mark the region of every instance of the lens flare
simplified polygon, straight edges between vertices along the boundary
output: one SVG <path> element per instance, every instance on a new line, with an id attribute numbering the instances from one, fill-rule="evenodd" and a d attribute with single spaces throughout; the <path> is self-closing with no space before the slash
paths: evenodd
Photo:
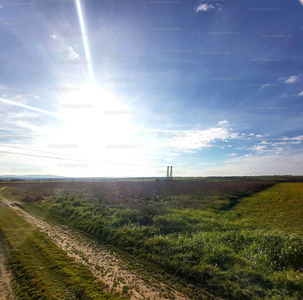
<path id="1" fill-rule="evenodd" d="M 80 26 L 82 34 L 84 49 L 86 57 L 87 62 L 88 64 L 88 68 L 90 84 L 93 84 L 94 82 L 94 78 L 93 74 L 91 57 L 90 53 L 89 44 L 88 42 L 86 28 L 84 20 L 83 13 L 80 0 L 78 0 L 74 2 L 76 2 L 76 6 L 80 24 Z"/>

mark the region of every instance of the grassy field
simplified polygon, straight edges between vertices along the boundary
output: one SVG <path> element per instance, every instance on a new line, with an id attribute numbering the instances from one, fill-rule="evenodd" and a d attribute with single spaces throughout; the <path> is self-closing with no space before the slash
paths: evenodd
<path id="1" fill-rule="evenodd" d="M 277 228 L 291 232 L 303 233 L 303 183 L 281 183 L 247 198 L 243 198 L 235 208 L 234 211 L 243 218 L 239 218 L 239 222 L 263 225 L 269 228 Z"/>
<path id="2" fill-rule="evenodd" d="M 34 213 L 57 221 L 83 232 L 103 244 L 112 245 L 130 258 L 134 257 L 151 273 L 167 274 L 187 286 L 191 299 L 199 299 L 199 293 L 203 290 L 223 299 L 303 299 L 303 280 L 302 263 L 303 259 L 302 214 L 302 197 L 303 183 L 280 183 L 273 186 L 269 181 L 243 181 L 213 182 L 194 182 L 184 181 L 165 183 L 122 183 L 59 185 L 42 184 L 38 187 L 27 185 L 10 187 L 2 192 L 16 200 L 20 200 L 25 209 Z M 45 200 L 37 200 L 42 194 Z"/>
<path id="3" fill-rule="evenodd" d="M 6 247 L 7 262 L 11 269 L 15 278 L 15 282 L 14 286 L 17 299 L 23 300 L 30 299 L 99 299 L 124 299 L 118 295 L 108 294 L 103 291 L 103 283 L 94 281 L 96 280 L 87 269 L 81 265 L 74 262 L 74 259 L 67 257 L 66 253 L 59 248 L 48 239 L 41 233 L 20 217 L 16 213 L 6 206 L 2 204 L 0 208 L 0 227 L 1 239 L 5 241 Z"/>
<path id="4" fill-rule="evenodd" d="M 162 181 L 166 181 L 166 177 L 152 177 L 132 178 L 128 177 L 126 178 L 56 178 L 48 179 L 48 178 L 36 180 L 10 179 L 6 180 L 0 179 L 0 184 L 20 184 L 45 183 L 50 182 L 55 183 L 59 183 L 66 182 L 64 183 L 72 182 L 79 183 L 84 182 L 88 183 L 97 182 L 147 182 Z M 279 175 L 281 176 L 219 176 L 197 177 L 173 177 L 173 181 L 200 181 L 215 182 L 238 181 L 249 181 L 247 180 L 255 181 L 257 180 L 281 182 L 303 182 L 303 176 Z"/>

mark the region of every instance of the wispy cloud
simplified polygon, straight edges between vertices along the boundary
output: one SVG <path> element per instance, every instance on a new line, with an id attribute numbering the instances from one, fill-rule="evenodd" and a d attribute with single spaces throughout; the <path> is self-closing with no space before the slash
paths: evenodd
<path id="1" fill-rule="evenodd" d="M 277 80 L 284 82 L 282 83 L 291 84 L 298 82 L 300 78 L 301 75 L 294 75 L 287 78 L 283 77 L 282 77 Z"/>
<path id="2" fill-rule="evenodd" d="M 216 9 L 214 8 L 216 7 L 211 4 L 200 4 L 196 9 L 197 14 L 199 11 L 204 11 L 204 12 L 209 10 L 210 9 Z"/>
<path id="3" fill-rule="evenodd" d="M 45 110 L 41 109 L 26 105 L 9 100 L 1 98 L 0 97 L 0 101 L 4 103 L 12 105 L 21 107 L 35 111 L 42 112 L 40 113 L 44 113 L 54 116 L 55 116 L 57 115 L 53 113 Z"/>
<path id="4" fill-rule="evenodd" d="M 303 91 L 301 92 L 300 92 L 298 96 L 300 97 L 303 96 Z M 302 0 L 302 1 L 303 1 L 303 0 Z"/>
<path id="5" fill-rule="evenodd" d="M 303 139 L 303 135 L 299 135 L 301 136 L 289 137 L 285 136 L 274 139 L 267 139 L 263 140 L 256 145 L 246 149 L 247 150 L 253 150 L 256 155 L 263 155 L 267 153 L 277 154 L 288 153 L 288 154 L 293 153 L 297 151 L 297 149 L 292 147 L 294 145 L 298 145 L 302 143 Z"/>
<path id="6" fill-rule="evenodd" d="M 213 147 L 216 141 L 225 142 L 229 140 L 235 139 L 239 137 L 239 133 L 231 133 L 226 126 L 229 123 L 226 121 L 220 121 L 216 127 L 211 128 L 204 130 L 171 131 L 167 132 L 168 133 L 155 134 L 155 142 L 157 145 L 160 140 L 159 146 L 162 148 L 172 148 L 185 153 L 196 153 L 192 150 L 200 150 L 203 148 L 209 148 Z"/>
<path id="7" fill-rule="evenodd" d="M 219 127 L 220 126 L 224 125 L 228 123 L 229 122 L 225 120 L 223 121 L 218 122 Z"/>
<path id="8" fill-rule="evenodd" d="M 79 53 L 78 55 L 74 50 L 73 47 L 68 47 L 69 54 L 69 58 L 73 60 L 74 59 L 78 58 L 79 57 Z"/>
<path id="9" fill-rule="evenodd" d="M 290 174 L 297 175 L 301 175 L 301 172 L 303 164 L 303 154 L 286 156 L 287 155 L 274 155 L 258 156 L 256 157 L 249 154 L 239 158 L 233 158 L 225 162 L 222 166 L 208 168 L 203 170 L 203 175 L 211 175 L 215 174 L 219 176 L 226 175 L 281 175 Z"/>
<path id="10" fill-rule="evenodd" d="M 270 84 L 263 84 L 260 88 L 260 90 L 262 90 L 266 88 L 266 87 L 270 87 L 272 85 Z"/>
<path id="11" fill-rule="evenodd" d="M 202 3 L 204 4 L 200 4 L 196 9 L 197 14 L 199 11 L 203 11 L 205 12 L 211 9 L 216 9 L 221 12 L 223 7 L 223 5 L 216 3 L 215 5 L 209 4 L 208 4 Z"/>
<path id="12" fill-rule="evenodd" d="M 229 157 L 234 157 L 238 155 L 236 153 L 232 153 L 230 154 L 225 155 Z"/>
<path id="13" fill-rule="evenodd" d="M 266 146 L 262 145 L 264 146 L 260 145 L 256 145 L 252 148 L 256 151 L 258 151 L 263 152 L 266 148 Z"/>
<path id="14" fill-rule="evenodd" d="M 220 11 L 221 12 L 223 8 L 223 5 L 219 4 L 216 4 L 218 11 Z"/>
<path id="15" fill-rule="evenodd" d="M 301 76 L 297 75 L 299 76 L 292 76 L 288 78 L 285 82 L 285 83 L 290 84 L 294 83 L 299 81 L 299 77 Z"/>
<path id="16" fill-rule="evenodd" d="M 287 137 L 283 137 L 282 140 L 285 140 L 283 141 L 288 140 L 303 141 L 303 135 L 299 135 L 301 136 L 291 137 L 293 138 Z"/>
<path id="17" fill-rule="evenodd" d="M 303 0 L 299 0 L 302 5 L 303 5 Z"/>

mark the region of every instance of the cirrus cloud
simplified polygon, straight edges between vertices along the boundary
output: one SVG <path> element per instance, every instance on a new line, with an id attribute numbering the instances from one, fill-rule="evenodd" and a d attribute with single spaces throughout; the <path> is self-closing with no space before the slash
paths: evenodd
<path id="1" fill-rule="evenodd" d="M 301 75 L 295 75 L 288 77 L 289 78 L 282 77 L 278 79 L 278 81 L 282 81 L 282 82 L 287 84 L 291 84 L 295 83 L 299 81 Z"/>
<path id="2" fill-rule="evenodd" d="M 215 7 L 213 5 L 209 4 L 200 4 L 196 9 L 197 14 L 199 11 L 208 11 L 210 9 L 215 9 Z"/>

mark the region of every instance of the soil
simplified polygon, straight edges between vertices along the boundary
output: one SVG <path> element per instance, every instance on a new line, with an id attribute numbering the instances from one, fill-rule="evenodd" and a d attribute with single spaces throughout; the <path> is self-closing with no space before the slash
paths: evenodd
<path id="1" fill-rule="evenodd" d="M 5 265 L 5 258 L 4 249 L 1 240 L 0 241 L 0 300 L 13 300 L 15 299 L 12 287 L 12 283 L 13 277 L 11 273 L 7 267 Z"/>
<path id="2" fill-rule="evenodd" d="M 111 252 L 104 247 L 78 234 L 73 233 L 67 228 L 63 226 L 57 226 L 51 225 L 43 220 L 33 216 L 4 198 L 0 197 L 4 203 L 12 209 L 19 215 L 49 237 L 56 245 L 66 252 L 68 256 L 75 258 L 76 261 L 86 266 L 96 278 L 103 281 L 108 292 L 123 292 L 123 287 L 128 290 L 128 295 L 130 295 L 130 299 L 146 299 L 155 300 L 166 299 L 185 300 L 190 299 L 182 294 L 165 284 L 152 279 L 152 286 L 148 284 L 133 271 L 129 270 L 124 262 Z M 0 298 L 0 300 L 9 299 L 13 298 Z M 9 277 L 4 277 L 7 282 Z"/>

